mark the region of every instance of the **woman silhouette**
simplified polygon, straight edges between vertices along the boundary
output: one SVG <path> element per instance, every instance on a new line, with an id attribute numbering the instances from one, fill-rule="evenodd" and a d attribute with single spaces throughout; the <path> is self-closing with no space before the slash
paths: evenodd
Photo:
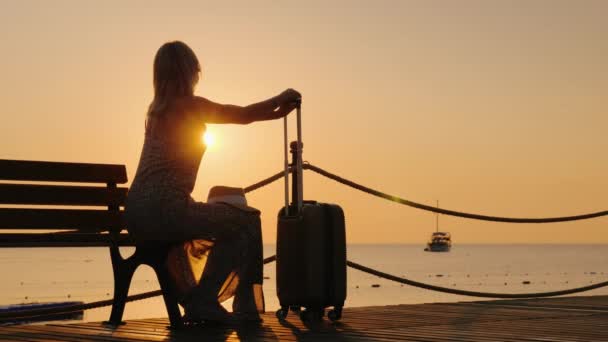
<path id="1" fill-rule="evenodd" d="M 202 274 L 194 274 L 195 285 L 180 294 L 180 302 L 185 310 L 185 319 L 194 321 L 207 320 L 225 320 L 231 316 L 219 303 L 234 295 L 233 308 L 234 316 L 246 320 L 259 320 L 259 313 L 264 311 L 262 288 L 263 274 L 262 243 L 259 211 L 250 207 L 238 207 L 220 203 L 206 203 L 193 201 L 191 195 L 205 147 L 201 140 L 207 124 L 247 124 L 257 121 L 278 119 L 285 116 L 295 108 L 295 103 L 301 96 L 296 90 L 289 89 L 270 99 L 244 107 L 232 105 L 222 105 L 194 95 L 193 90 L 199 79 L 201 69 L 195 53 L 184 42 L 174 41 L 162 45 L 154 58 L 154 98 L 148 109 L 145 130 L 145 138 L 135 177 L 129 191 L 125 209 L 128 231 L 139 241 L 191 242 L 189 252 L 207 255 Z M 171 273 L 178 279 L 185 270 L 176 263 L 169 265 Z"/>

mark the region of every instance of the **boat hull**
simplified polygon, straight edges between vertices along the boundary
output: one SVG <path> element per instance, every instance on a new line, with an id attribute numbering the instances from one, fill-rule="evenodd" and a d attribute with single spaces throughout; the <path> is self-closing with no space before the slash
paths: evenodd
<path id="1" fill-rule="evenodd" d="M 452 247 L 446 244 L 429 244 L 425 250 L 425 251 L 434 252 L 449 252 L 451 248 Z"/>

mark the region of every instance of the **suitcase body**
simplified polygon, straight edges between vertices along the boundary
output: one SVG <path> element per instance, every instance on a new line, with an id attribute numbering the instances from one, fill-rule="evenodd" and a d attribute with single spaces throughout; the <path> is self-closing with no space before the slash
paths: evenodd
<path id="1" fill-rule="evenodd" d="M 341 318 L 342 310 L 346 296 L 346 251 L 344 214 L 340 206 L 303 200 L 303 175 L 301 119 L 301 98 L 297 104 L 297 140 L 289 144 L 293 162 L 288 162 L 287 121 L 284 117 L 284 152 L 285 204 L 278 215 L 276 266 L 277 294 L 282 308 L 275 313 L 280 320 L 284 320 L 290 309 L 300 311 L 300 317 L 304 320 L 319 320 L 324 316 L 326 307 L 334 307 L 328 314 L 329 319 L 333 321 Z M 289 204 L 289 174 L 292 178 L 292 200 Z"/>
<path id="2" fill-rule="evenodd" d="M 298 215 L 285 215 L 285 211 L 281 210 L 278 216 L 276 276 L 277 284 L 277 294 L 280 302 L 281 308 L 277 314 L 280 318 L 285 318 L 289 308 L 293 309 L 306 308 L 300 313 L 303 319 L 318 319 L 323 316 L 325 307 L 334 307 L 327 315 L 332 321 L 340 318 L 346 295 L 346 253 L 344 212 L 338 205 L 305 201 Z"/>

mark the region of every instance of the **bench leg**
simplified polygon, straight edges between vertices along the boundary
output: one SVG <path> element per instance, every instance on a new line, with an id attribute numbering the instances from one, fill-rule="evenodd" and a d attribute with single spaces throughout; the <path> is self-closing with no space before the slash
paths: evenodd
<path id="1" fill-rule="evenodd" d="M 153 266 L 159 282 L 162 291 L 165 304 L 169 318 L 170 322 L 170 328 L 175 329 L 179 329 L 183 327 L 183 322 L 177 299 L 175 295 L 176 292 L 174 288 L 168 271 L 164 263 L 160 264 L 157 264 Z"/>
<path id="2" fill-rule="evenodd" d="M 112 308 L 110 319 L 106 323 L 110 325 L 116 326 L 124 324 L 122 318 L 132 277 L 139 264 L 134 256 L 132 256 L 125 260 L 121 256 L 117 246 L 111 246 L 110 251 L 114 275 L 114 292 Z"/>

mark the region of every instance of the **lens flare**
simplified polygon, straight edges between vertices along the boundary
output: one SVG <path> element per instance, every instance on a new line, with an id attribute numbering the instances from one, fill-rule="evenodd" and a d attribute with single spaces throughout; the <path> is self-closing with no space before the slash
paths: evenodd
<path id="1" fill-rule="evenodd" d="M 211 132 L 207 131 L 203 134 L 202 140 L 204 144 L 208 147 L 210 147 L 214 145 L 216 140 L 214 135 Z"/>

